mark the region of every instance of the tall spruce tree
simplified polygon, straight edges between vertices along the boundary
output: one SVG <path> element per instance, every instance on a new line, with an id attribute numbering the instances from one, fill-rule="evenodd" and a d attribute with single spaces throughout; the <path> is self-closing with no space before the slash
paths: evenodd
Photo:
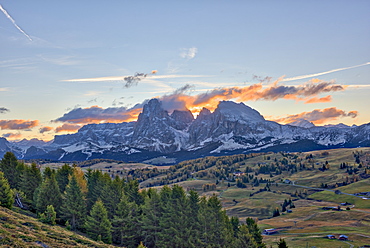
<path id="1" fill-rule="evenodd" d="M 250 233 L 257 244 L 259 248 L 264 248 L 266 247 L 264 243 L 263 242 L 263 238 L 256 222 L 254 219 L 248 217 L 246 220 L 246 225 Z"/>
<path id="2" fill-rule="evenodd" d="M 4 177 L 8 179 L 7 180 L 11 188 L 18 188 L 19 178 L 20 174 L 17 168 L 18 164 L 18 161 L 15 155 L 11 152 L 6 152 L 3 158 L 0 162 L 0 170 L 4 173 Z"/>
<path id="3" fill-rule="evenodd" d="M 62 199 L 57 182 L 55 178 L 55 175 L 51 174 L 50 178 L 47 177 L 40 186 L 36 191 L 35 189 L 34 197 L 36 204 L 36 209 L 38 213 L 42 213 L 46 211 L 48 205 L 52 205 L 57 213 L 58 214 L 60 210 L 61 202 L 62 204 Z"/>
<path id="4" fill-rule="evenodd" d="M 124 181 L 122 180 L 117 176 L 114 180 L 109 180 L 103 187 L 103 191 L 102 200 L 108 212 L 108 216 L 110 220 L 113 219 L 118 203 L 119 204 L 120 200 L 124 193 L 123 194 Z"/>
<path id="5" fill-rule="evenodd" d="M 40 170 L 35 163 L 33 163 L 29 166 L 25 166 L 24 172 L 22 174 L 20 178 L 20 190 L 25 193 L 26 198 L 26 202 L 30 204 L 32 202 L 34 195 L 35 190 L 41 185 L 42 181 L 42 176 Z"/>
<path id="6" fill-rule="evenodd" d="M 86 203 L 82 192 L 80 186 L 79 186 L 75 175 L 72 174 L 63 196 L 64 201 L 61 210 L 62 217 L 65 221 L 69 221 L 72 230 L 81 229 L 84 227 L 86 215 Z"/>
<path id="7" fill-rule="evenodd" d="M 183 188 L 175 184 L 173 187 L 169 189 L 169 197 L 168 201 L 164 199 L 162 201 L 162 216 L 159 223 L 162 230 L 159 235 L 159 239 L 157 243 L 158 247 L 189 247 L 188 240 L 188 228 L 187 224 L 188 216 L 185 215 L 188 211 L 188 202 Z M 165 190 L 164 188 L 161 190 Z"/>
<path id="8" fill-rule="evenodd" d="M 95 240 L 98 240 L 100 234 L 100 236 L 102 241 L 109 244 L 112 243 L 112 237 L 111 230 L 112 232 L 112 227 L 111 223 L 108 218 L 108 213 L 102 201 L 99 199 L 93 206 L 90 212 L 90 216 L 87 216 L 86 229 L 87 232 L 89 236 Z"/>
<path id="9" fill-rule="evenodd" d="M 10 186 L 7 179 L 4 177 L 4 173 L 0 171 L 0 206 L 2 206 L 11 209 L 14 202 L 14 198 L 12 190 L 11 191 Z"/>
<path id="10" fill-rule="evenodd" d="M 62 167 L 57 170 L 56 175 L 56 180 L 57 180 L 60 191 L 63 194 L 65 190 L 65 189 L 69 182 L 69 177 L 73 172 L 73 168 L 67 164 L 64 164 Z"/>
<path id="11" fill-rule="evenodd" d="M 141 226 L 142 224 L 142 232 L 143 240 L 144 244 L 148 247 L 156 247 L 159 238 L 158 235 L 160 233 L 161 229 L 159 222 L 162 215 L 162 211 L 161 200 L 157 190 L 151 188 L 147 190 L 147 196 L 145 199 L 145 203 L 143 206 L 143 216 Z"/>

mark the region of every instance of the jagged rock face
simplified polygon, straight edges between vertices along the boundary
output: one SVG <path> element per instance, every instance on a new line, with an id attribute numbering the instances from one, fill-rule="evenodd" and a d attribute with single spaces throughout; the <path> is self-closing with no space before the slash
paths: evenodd
<path id="1" fill-rule="evenodd" d="M 55 136 L 53 144 L 54 146 L 63 145 L 71 145 L 80 142 L 92 142 L 96 144 L 106 144 L 115 143 L 119 144 L 124 143 L 129 143 L 134 126 L 134 122 L 123 123 L 114 123 L 94 124 L 90 124 L 86 125 L 79 129 L 77 133 L 73 134 L 59 135 Z"/>
<path id="2" fill-rule="evenodd" d="M 221 101 L 213 113 L 204 107 L 195 120 L 189 110 L 176 110 L 169 114 L 162 106 L 161 102 L 157 99 L 152 99 L 144 106 L 143 111 L 139 116 L 137 122 L 121 123 L 90 124 L 83 127 L 75 134 L 55 136 L 54 142 L 40 147 L 33 147 L 28 150 L 17 148 L 15 144 L 10 144 L 5 138 L 0 139 L 0 151 L 18 151 L 19 157 L 24 153 L 24 158 L 45 158 L 58 160 L 99 158 L 132 159 L 138 161 L 150 158 L 154 156 L 166 155 L 187 154 L 187 159 L 196 157 L 235 151 L 248 152 L 284 149 L 288 151 L 344 147 L 370 146 L 370 123 L 356 127 L 347 127 L 343 125 L 339 128 L 334 126 L 328 127 L 305 127 L 279 124 L 271 121 L 267 121 L 255 110 L 243 104 L 226 101 Z M 200 153 L 206 150 L 206 154 Z"/>
<path id="3" fill-rule="evenodd" d="M 132 138 L 132 143 L 135 147 L 148 149 L 149 151 L 172 152 L 179 151 L 183 147 L 187 140 L 187 134 L 183 131 L 191 120 L 189 113 L 182 111 L 176 111 L 170 116 L 167 111 L 162 108 L 161 103 L 158 99 L 152 99 L 144 106 L 143 111 L 139 116 L 134 131 Z"/>
<path id="4" fill-rule="evenodd" d="M 21 152 L 21 149 L 13 144 L 6 140 L 6 138 L 0 137 L 0 157 L 2 158 L 6 152 L 13 152 L 16 156 L 20 156 Z"/>

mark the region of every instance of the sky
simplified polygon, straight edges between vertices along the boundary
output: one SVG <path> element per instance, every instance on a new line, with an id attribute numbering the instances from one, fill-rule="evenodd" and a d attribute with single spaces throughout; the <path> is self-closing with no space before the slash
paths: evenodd
<path id="1" fill-rule="evenodd" d="M 160 98 L 165 109 L 171 113 L 174 109 L 190 109 L 195 117 L 204 106 L 213 111 L 220 100 L 229 100 L 243 103 L 259 111 L 266 119 L 285 124 L 304 118 L 317 125 L 334 124 L 360 125 L 370 122 L 370 14 L 370 1 L 365 0 L 285 1 L 192 1 L 94 1 L 82 1 L 0 0 L 0 136 L 10 140 L 33 139 L 51 140 L 56 135 L 78 132 L 78 128 L 90 123 L 135 121 L 144 104 L 151 98 Z"/>

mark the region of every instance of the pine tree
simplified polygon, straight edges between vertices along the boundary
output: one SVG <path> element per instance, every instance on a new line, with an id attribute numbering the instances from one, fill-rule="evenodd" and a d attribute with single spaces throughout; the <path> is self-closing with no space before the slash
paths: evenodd
<path id="1" fill-rule="evenodd" d="M 205 247 L 209 246 L 216 247 L 224 247 L 233 240 L 233 231 L 229 219 L 226 214 L 222 208 L 221 203 L 215 194 L 208 199 L 202 197 L 200 201 L 200 219 L 202 236 L 201 239 Z"/>
<path id="2" fill-rule="evenodd" d="M 40 171 L 37 167 L 35 163 L 32 163 L 31 166 L 25 166 L 24 172 L 22 173 L 20 183 L 20 190 L 25 194 L 27 202 L 30 203 L 32 202 L 35 190 L 41 185 L 42 181 L 42 176 Z"/>
<path id="3" fill-rule="evenodd" d="M 56 223 L 56 213 L 53 206 L 52 205 L 48 205 L 46 211 L 43 213 L 41 213 L 39 218 L 41 222 L 47 223 L 53 225 L 57 224 Z"/>
<path id="4" fill-rule="evenodd" d="M 93 206 L 90 212 L 90 216 L 87 217 L 86 228 L 86 230 L 89 236 L 96 240 L 98 240 L 98 236 L 101 235 L 101 240 L 106 243 L 112 243 L 112 235 L 111 233 L 112 227 L 111 223 L 108 218 L 108 214 L 106 209 L 104 206 L 103 202 L 99 199 Z"/>
<path id="5" fill-rule="evenodd" d="M 114 241 L 124 246 L 131 247 L 136 247 L 142 239 L 141 238 L 142 229 L 141 228 L 141 211 L 139 206 L 134 202 L 129 202 L 127 196 L 123 196 L 118 204 L 116 213 L 113 220 L 113 231 L 114 229 L 113 237 Z"/>
<path id="6" fill-rule="evenodd" d="M 227 247 L 233 247 L 237 248 L 242 247 L 255 248 L 264 247 L 266 246 L 259 246 L 255 241 L 253 238 L 254 237 L 250 234 L 247 226 L 243 224 L 244 225 L 239 226 L 238 235 L 236 238 L 232 239 L 232 240 Z"/>
<path id="7" fill-rule="evenodd" d="M 14 201 L 13 193 L 8 182 L 8 180 L 4 177 L 4 173 L 0 171 L 0 206 L 2 206 L 11 209 L 13 205 Z"/>
<path id="8" fill-rule="evenodd" d="M 6 152 L 3 158 L 0 162 L 0 169 L 4 174 L 4 176 L 7 180 L 11 188 L 18 188 L 18 183 L 20 174 L 18 170 L 17 171 L 18 161 L 14 154 L 10 152 Z"/>
<path id="9" fill-rule="evenodd" d="M 147 196 L 145 200 L 145 204 L 143 206 L 143 216 L 141 224 L 142 226 L 142 234 L 144 243 L 149 247 L 156 247 L 156 243 L 157 243 L 159 238 L 158 236 L 161 229 L 159 225 L 159 222 L 162 215 L 162 211 L 161 200 L 157 190 L 151 188 L 147 190 Z M 190 235 L 189 238 L 193 238 Z"/>
<path id="10" fill-rule="evenodd" d="M 109 219 L 113 219 L 117 206 L 118 205 L 123 194 L 124 181 L 122 180 L 117 176 L 113 181 L 109 179 L 105 185 L 103 186 L 103 190 L 104 194 L 102 200 L 108 212 L 108 215 Z"/>
<path id="11" fill-rule="evenodd" d="M 248 217 L 246 220 L 246 225 L 249 231 L 249 232 L 252 236 L 254 240 L 258 246 L 260 248 L 264 248 L 266 247 L 264 243 L 263 242 L 263 238 L 256 222 L 256 221 L 251 218 Z"/>
<path id="12" fill-rule="evenodd" d="M 52 176 L 50 178 L 46 178 L 44 182 L 41 185 L 35 192 L 34 198 L 36 203 L 36 209 L 38 213 L 42 213 L 46 211 L 48 205 L 52 205 L 57 212 L 59 212 L 62 201 L 62 198 L 60 193 L 59 188 L 54 175 L 50 175 Z"/>
<path id="13" fill-rule="evenodd" d="M 46 167 L 43 173 L 43 180 L 47 180 L 45 179 L 50 178 L 54 175 L 55 177 L 56 172 L 55 174 L 55 170 L 50 168 L 51 167 Z"/>
<path id="14" fill-rule="evenodd" d="M 73 168 L 68 165 L 69 164 L 64 164 L 62 167 L 57 170 L 56 175 L 56 180 L 57 180 L 60 191 L 63 194 L 65 190 L 65 189 L 69 182 L 69 177 L 73 172 Z"/>
<path id="15" fill-rule="evenodd" d="M 285 240 L 280 238 L 278 242 L 277 241 L 278 248 L 288 248 L 288 247 Z"/>
<path id="16" fill-rule="evenodd" d="M 85 200 L 80 187 L 78 183 L 75 175 L 72 175 L 67 186 L 63 197 L 64 199 L 61 211 L 63 219 L 69 221 L 72 230 L 81 229 L 84 227 L 85 220 L 86 214 L 86 205 Z"/>

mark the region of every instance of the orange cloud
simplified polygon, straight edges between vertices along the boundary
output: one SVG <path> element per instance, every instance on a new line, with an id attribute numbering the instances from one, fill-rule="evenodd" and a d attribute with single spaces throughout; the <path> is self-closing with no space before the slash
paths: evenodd
<path id="1" fill-rule="evenodd" d="M 40 134 L 41 133 L 47 132 L 52 130 L 55 128 L 52 127 L 46 126 L 39 129 Z"/>
<path id="2" fill-rule="evenodd" d="M 56 128 L 55 131 L 57 133 L 65 131 L 70 132 L 75 132 L 82 127 L 80 126 L 82 125 L 72 124 L 63 124 L 63 125 Z"/>
<path id="3" fill-rule="evenodd" d="M 7 134 L 3 134 L 2 136 L 8 139 L 17 139 L 22 137 L 23 136 L 19 133 L 5 133 Z"/>
<path id="4" fill-rule="evenodd" d="M 285 117 L 274 119 L 271 120 L 283 124 L 287 124 L 300 120 L 306 120 L 311 122 L 315 124 L 322 124 L 326 122 L 336 120 L 340 118 L 349 117 L 354 118 L 358 116 L 358 112 L 356 111 L 345 112 L 344 110 L 341 110 L 334 107 L 330 107 L 332 108 L 320 109 L 316 109 L 310 112 L 305 112 L 298 114 L 293 115 L 289 115 Z"/>
<path id="5" fill-rule="evenodd" d="M 325 102 L 330 101 L 330 96 L 319 98 L 315 97 L 319 94 L 344 90 L 345 86 L 334 84 L 334 82 L 328 82 L 316 79 L 313 79 L 304 84 L 296 86 L 291 86 L 279 85 L 279 82 L 277 81 L 270 85 L 265 87 L 260 83 L 244 87 L 234 87 L 214 89 L 206 93 L 193 96 L 186 95 L 184 92 L 175 91 L 172 95 L 166 95 L 160 98 L 165 106 L 168 101 L 167 105 L 176 106 L 183 109 L 190 109 L 193 113 L 197 113 L 204 107 L 205 107 L 212 111 L 217 107 L 219 101 L 233 99 L 240 102 L 249 101 L 256 101 L 261 100 L 274 101 L 278 99 L 286 99 L 304 101 L 311 103 L 316 101 Z"/>
<path id="6" fill-rule="evenodd" d="M 331 99 L 331 95 L 328 95 L 328 96 L 320 98 L 314 97 L 309 99 L 305 101 L 305 104 L 314 103 L 318 103 L 331 102 L 332 98 Z"/>
<path id="7" fill-rule="evenodd" d="M 32 128 L 39 125 L 39 121 L 37 120 L 32 120 L 34 121 L 28 120 L 0 120 L 0 127 L 3 131 L 4 129 L 13 130 L 20 130 Z"/>

